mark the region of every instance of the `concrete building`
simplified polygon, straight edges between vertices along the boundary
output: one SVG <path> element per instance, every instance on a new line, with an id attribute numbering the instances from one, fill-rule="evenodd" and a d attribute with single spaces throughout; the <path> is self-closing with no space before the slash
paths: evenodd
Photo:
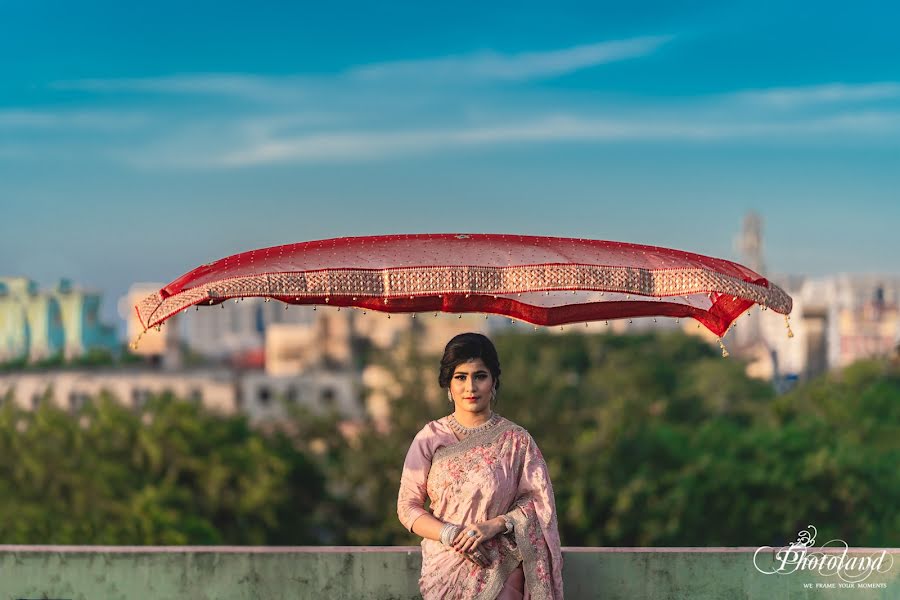
<path id="1" fill-rule="evenodd" d="M 365 409 L 360 394 L 360 386 L 356 375 L 346 372 L 310 371 L 297 375 L 274 376 L 259 372 L 249 372 L 241 375 L 238 379 L 238 393 L 236 400 L 240 411 L 248 416 L 252 423 L 277 420 L 284 418 L 290 405 L 299 405 L 314 412 L 327 413 L 335 413 L 348 420 L 359 420 L 365 417 Z"/>
<path id="2" fill-rule="evenodd" d="M 62 279 L 54 290 L 49 293 L 56 301 L 59 307 L 64 333 L 64 357 L 68 359 L 80 356 L 93 349 L 102 349 L 112 352 L 117 351 L 119 344 L 114 326 L 100 323 L 101 293 L 74 287 L 70 280 Z"/>
<path id="3" fill-rule="evenodd" d="M 861 359 L 889 355 L 896 347 L 900 338 L 900 277 L 889 277 L 873 275 L 844 276 L 835 277 L 834 284 L 836 299 L 829 316 L 828 341 L 828 362 L 833 367 L 842 367 Z"/>
<path id="4" fill-rule="evenodd" d="M 23 359 L 33 362 L 58 356 L 68 359 L 76 358 L 96 348 L 114 352 L 119 347 L 114 327 L 100 322 L 99 313 L 101 297 L 98 292 L 75 288 L 69 280 L 63 280 L 51 291 L 41 291 L 35 282 L 23 277 L 0 277 L 0 362 Z"/>
<path id="5" fill-rule="evenodd" d="M 751 375 L 766 379 L 800 380 L 815 377 L 831 369 L 841 368 L 861 359 L 890 355 L 900 342 L 900 277 L 884 275 L 843 275 L 812 278 L 797 277 L 783 278 L 777 281 L 793 297 L 794 305 L 790 321 L 794 337 L 788 338 L 784 317 L 772 311 L 751 310 L 750 316 L 739 319 L 737 333 L 751 323 L 759 333 L 752 344 L 728 346 L 736 355 L 752 358 L 748 371 Z"/>
<path id="6" fill-rule="evenodd" d="M 18 298 L 13 295 L 12 288 L 8 280 L 0 280 L 0 363 L 27 359 L 31 334 L 25 306 Z"/>
<path id="7" fill-rule="evenodd" d="M 208 369 L 180 372 L 140 369 L 119 369 L 115 370 L 58 370 L 43 372 L 21 372 L 0 375 L 0 399 L 10 400 L 26 410 L 33 410 L 43 402 L 49 402 L 62 409 L 75 413 L 87 402 L 103 393 L 107 393 L 124 405 L 140 411 L 149 399 L 158 395 L 171 394 L 177 398 L 201 404 L 207 409 L 225 414 L 244 413 L 254 423 L 280 419 L 286 416 L 286 403 L 300 405 L 314 412 L 335 412 L 344 419 L 357 420 L 364 416 L 357 378 L 344 373 L 308 372 L 300 375 L 276 377 L 260 372 L 239 373 L 226 369 Z"/>
<path id="8" fill-rule="evenodd" d="M 354 369 L 354 310 L 321 307 L 314 311 L 309 307 L 299 307 L 297 312 L 312 312 L 312 317 L 295 322 L 271 322 L 265 330 L 265 372 L 272 376 L 296 375 L 309 370 L 349 371 Z"/>
<path id="9" fill-rule="evenodd" d="M 316 315 L 311 307 L 289 306 L 277 301 L 269 302 L 256 298 L 225 302 L 216 307 L 199 307 L 199 310 L 188 310 L 183 316 L 183 321 L 179 331 L 186 349 L 195 354 L 211 359 L 223 359 L 239 354 L 264 348 L 266 331 L 273 324 L 311 325 L 315 320 Z"/>
<path id="10" fill-rule="evenodd" d="M 106 392 L 123 404 L 138 410 L 154 395 L 172 394 L 179 398 L 200 403 L 209 409 L 231 414 L 237 410 L 236 390 L 232 374 L 226 371 L 210 371 L 176 374 L 134 369 L 118 369 L 114 370 L 59 370 L 43 372 L 25 372 L 0 375 L 0 397 L 9 398 L 21 407 L 27 409 L 34 409 L 42 402 L 49 402 L 63 409 L 76 412 L 91 398 Z"/>
<path id="11" fill-rule="evenodd" d="M 40 291 L 35 282 L 23 277 L 6 277 L 0 279 L 5 300 L 1 307 L 5 313 L 2 318 L 5 324 L 2 329 L 11 335 L 2 346 L 7 347 L 7 354 L 3 357 L 4 361 L 26 359 L 33 362 L 56 356 L 63 352 L 65 344 L 65 334 L 59 303 L 53 294 Z"/>

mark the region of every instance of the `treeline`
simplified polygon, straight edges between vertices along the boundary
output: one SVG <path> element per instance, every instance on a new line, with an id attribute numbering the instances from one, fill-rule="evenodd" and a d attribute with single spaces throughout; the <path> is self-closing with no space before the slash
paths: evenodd
<path id="1" fill-rule="evenodd" d="M 821 541 L 839 537 L 853 546 L 900 546 L 900 367 L 889 361 L 862 362 L 777 397 L 767 383 L 746 378 L 740 361 L 725 358 L 698 340 L 679 334 L 637 336 L 508 334 L 495 338 L 504 368 L 497 411 L 530 429 L 548 461 L 555 491 L 564 546 L 751 546 L 789 543 L 808 523 L 817 526 Z M 447 402 L 428 403 L 437 385 L 437 357 L 418 355 L 414 338 L 389 357 L 376 357 L 398 378 L 390 433 L 368 424 L 349 440 L 340 434 L 336 416 L 314 416 L 291 407 L 292 417 L 278 428 L 254 429 L 240 416 L 224 417 L 171 397 L 154 398 L 140 413 L 100 396 L 74 416 L 45 404 L 32 413 L 5 401 L 0 419 L 0 544 L 234 544 L 279 545 L 352 544 L 381 545 L 417 543 L 396 520 L 396 495 L 403 459 L 414 434 L 429 420 L 448 414 Z"/>

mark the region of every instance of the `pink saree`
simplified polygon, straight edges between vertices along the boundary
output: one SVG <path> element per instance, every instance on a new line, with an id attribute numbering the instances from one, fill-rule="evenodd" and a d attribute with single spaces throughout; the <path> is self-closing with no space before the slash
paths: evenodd
<path id="1" fill-rule="evenodd" d="M 458 441 L 444 417 L 426 425 L 414 438 L 405 460 L 398 498 L 398 517 L 410 532 L 416 519 L 427 512 L 424 506 L 426 495 L 430 500 L 431 512 L 437 519 L 463 526 L 488 520 L 506 513 L 515 523 L 514 533 L 499 535 L 482 545 L 490 563 L 486 568 L 475 565 L 454 550 L 430 539 L 422 539 L 422 568 L 419 586 L 424 599 L 495 600 L 503 591 L 503 597 L 522 597 L 514 590 L 517 568 L 521 563 L 525 581 L 524 599 L 563 599 L 562 564 L 554 496 L 545 461 L 535 441 L 525 429 L 504 418 L 495 426 Z"/>

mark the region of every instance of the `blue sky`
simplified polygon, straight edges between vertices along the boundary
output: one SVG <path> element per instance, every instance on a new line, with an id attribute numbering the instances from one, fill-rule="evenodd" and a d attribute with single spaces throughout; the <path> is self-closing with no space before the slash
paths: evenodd
<path id="1" fill-rule="evenodd" d="M 0 8 L 0 249 L 0 274 L 29 276 L 46 285 L 63 276 L 107 292 L 107 312 L 115 315 L 115 299 L 134 281 L 169 281 L 198 264 L 251 248 L 334 236 L 408 232 L 495 232 L 575 236 L 651 243 L 736 259 L 733 242 L 743 215 L 753 209 L 764 218 L 767 265 L 770 273 L 900 272 L 900 38 L 895 34 L 900 10 L 887 3 L 644 2 L 542 3 L 321 3 L 271 2 L 256 6 L 234 2 L 75 3 L 34 1 Z"/>

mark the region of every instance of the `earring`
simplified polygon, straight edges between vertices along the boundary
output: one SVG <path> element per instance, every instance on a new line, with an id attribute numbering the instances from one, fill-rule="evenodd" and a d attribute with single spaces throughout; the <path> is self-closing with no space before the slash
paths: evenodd
<path id="1" fill-rule="evenodd" d="M 452 394 L 450 390 L 448 388 L 447 394 L 448 398 L 448 402 L 452 404 L 453 402 Z"/>
<path id="2" fill-rule="evenodd" d="M 494 402 L 496 398 L 496 388 L 493 388 L 491 392 L 491 402 Z"/>

